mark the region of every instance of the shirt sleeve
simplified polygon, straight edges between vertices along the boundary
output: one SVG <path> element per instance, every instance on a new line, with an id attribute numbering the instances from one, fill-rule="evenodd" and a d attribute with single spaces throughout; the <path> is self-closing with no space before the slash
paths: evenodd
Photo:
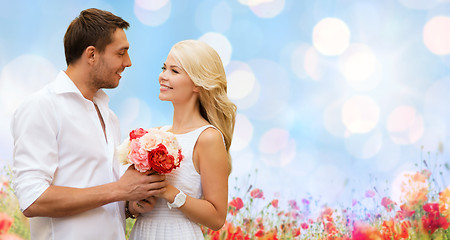
<path id="1" fill-rule="evenodd" d="M 13 174 L 12 187 L 19 201 L 21 211 L 26 210 L 49 187 L 51 183 L 58 165 L 58 159 L 57 132 L 58 126 L 54 106 L 47 96 L 38 95 L 24 102 L 16 111 L 11 122 L 11 131 L 14 139 L 13 162 Z"/>

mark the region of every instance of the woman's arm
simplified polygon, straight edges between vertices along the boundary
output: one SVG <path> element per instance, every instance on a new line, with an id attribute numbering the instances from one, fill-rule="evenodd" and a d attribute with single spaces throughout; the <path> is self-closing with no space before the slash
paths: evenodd
<path id="1" fill-rule="evenodd" d="M 219 230 L 225 222 L 227 213 L 228 193 L 228 179 L 230 167 L 227 158 L 228 156 L 220 132 L 212 128 L 207 128 L 200 136 L 195 147 L 193 155 L 194 163 L 200 174 L 204 199 L 198 199 L 188 196 L 184 205 L 179 208 L 190 220 L 203 225 L 213 230 Z M 172 185 L 168 185 L 166 192 L 161 196 L 171 203 L 180 191 Z"/>

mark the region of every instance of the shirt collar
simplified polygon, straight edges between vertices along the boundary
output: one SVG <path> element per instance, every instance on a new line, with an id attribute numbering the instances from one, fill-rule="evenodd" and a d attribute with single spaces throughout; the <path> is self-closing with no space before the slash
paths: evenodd
<path id="1" fill-rule="evenodd" d="M 55 83 L 55 90 L 56 94 L 70 93 L 74 93 L 84 98 L 84 97 L 80 91 L 66 73 L 65 71 L 61 70 L 57 76 Z M 95 103 L 102 105 L 104 104 L 108 104 L 109 100 L 109 98 L 107 94 L 101 89 L 99 89 L 95 94 L 93 99 Z"/>

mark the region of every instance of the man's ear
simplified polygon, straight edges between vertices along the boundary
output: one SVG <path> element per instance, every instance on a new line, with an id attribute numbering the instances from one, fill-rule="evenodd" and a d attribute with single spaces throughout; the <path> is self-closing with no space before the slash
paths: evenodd
<path id="1" fill-rule="evenodd" d="M 88 46 L 85 50 L 83 54 L 85 59 L 90 63 L 94 63 L 95 61 L 96 53 L 97 55 L 96 48 L 93 46 Z"/>

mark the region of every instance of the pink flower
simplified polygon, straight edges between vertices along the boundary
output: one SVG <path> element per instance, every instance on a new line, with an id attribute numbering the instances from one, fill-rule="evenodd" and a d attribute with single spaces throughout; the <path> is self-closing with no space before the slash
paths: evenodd
<path id="1" fill-rule="evenodd" d="M 385 207 L 386 208 L 388 212 L 392 211 L 394 204 L 394 203 L 391 199 L 387 197 L 383 197 L 381 201 L 381 205 Z"/>
<path id="2" fill-rule="evenodd" d="M 136 169 L 140 172 L 145 172 L 151 169 L 150 164 L 149 166 L 149 161 L 148 156 L 149 158 L 148 152 L 141 148 L 139 141 L 135 139 L 131 141 L 129 147 L 130 147 L 130 151 L 128 157 L 128 158 L 132 164 L 133 163 Z"/>
<path id="3" fill-rule="evenodd" d="M 253 189 L 250 193 L 251 197 L 256 198 L 263 198 L 264 196 L 262 190 L 258 188 Z"/>
<path id="4" fill-rule="evenodd" d="M 367 190 L 365 194 L 365 197 L 369 198 L 373 198 L 375 196 L 375 192 L 372 190 Z"/>
<path id="5" fill-rule="evenodd" d="M 299 208 L 296 201 L 294 200 L 289 200 L 288 203 L 291 208 L 295 210 L 299 210 Z"/>
<path id="6" fill-rule="evenodd" d="M 301 224 L 302 229 L 306 230 L 307 228 L 308 230 L 309 226 L 308 224 L 304 222 L 304 223 Z"/>
<path id="7" fill-rule="evenodd" d="M 305 205 L 309 205 L 310 204 L 309 200 L 305 199 L 302 199 L 302 203 Z"/>

